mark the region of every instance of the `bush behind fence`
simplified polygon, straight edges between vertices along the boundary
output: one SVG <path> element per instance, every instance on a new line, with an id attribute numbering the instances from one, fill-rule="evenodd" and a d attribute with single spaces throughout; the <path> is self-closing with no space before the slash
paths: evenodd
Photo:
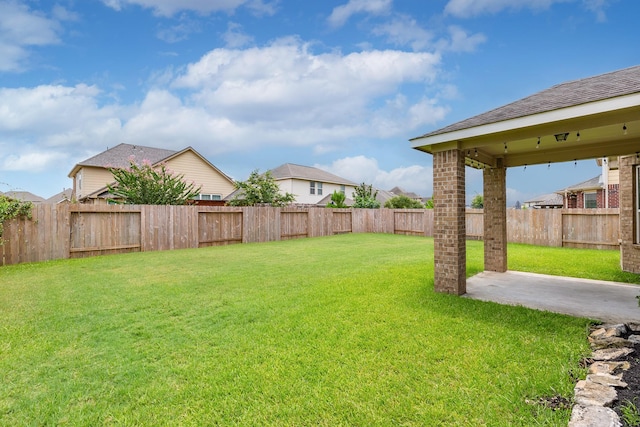
<path id="1" fill-rule="evenodd" d="M 433 237 L 434 210 L 424 210 L 295 208 L 168 206 L 41 204 L 34 207 L 32 220 L 13 220 L 5 222 L 4 243 L 0 248 L 1 265 L 118 253 L 181 249 L 240 243 L 262 242 L 350 233 L 390 233 Z M 507 237 L 510 242 L 525 243 L 544 246 L 559 246 L 593 248 L 618 248 L 619 218 L 617 209 L 530 210 L 507 210 Z M 467 238 L 482 239 L 483 229 L 483 210 L 467 209 L 466 218 Z"/>

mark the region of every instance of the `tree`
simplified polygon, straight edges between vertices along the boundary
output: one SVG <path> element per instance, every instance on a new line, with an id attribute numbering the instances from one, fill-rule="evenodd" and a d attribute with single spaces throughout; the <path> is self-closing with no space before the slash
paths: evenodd
<path id="1" fill-rule="evenodd" d="M 428 209 L 434 209 L 434 205 L 433 198 L 429 198 L 426 202 L 425 204 L 425 208 Z"/>
<path id="2" fill-rule="evenodd" d="M 185 183 L 183 174 L 174 174 L 163 162 L 154 168 L 148 160 L 143 160 L 142 165 L 138 165 L 134 160 L 130 159 L 128 168 L 109 168 L 115 179 L 115 184 L 106 185 L 115 203 L 134 204 L 165 205 L 185 205 L 200 193 L 201 186 L 196 187 L 195 183 Z"/>
<path id="3" fill-rule="evenodd" d="M 424 209 L 424 205 L 418 201 L 410 198 L 405 195 L 399 195 L 387 200 L 384 206 L 385 208 L 400 209 Z"/>
<path id="4" fill-rule="evenodd" d="M 17 200 L 0 194 L 0 244 L 2 244 L 3 224 L 6 221 L 17 218 L 23 218 L 32 219 L 32 212 L 33 203 Z"/>
<path id="5" fill-rule="evenodd" d="M 482 209 L 483 207 L 483 195 L 479 194 L 476 194 L 473 198 L 471 202 L 471 207 L 477 209 Z"/>
<path id="6" fill-rule="evenodd" d="M 357 187 L 355 189 L 354 203 L 353 208 L 380 208 L 380 202 L 376 199 L 378 191 L 373 189 L 372 185 L 366 185 L 364 182 Z"/>
<path id="7" fill-rule="evenodd" d="M 345 204 L 346 195 L 342 192 L 339 192 L 335 189 L 331 197 L 331 202 L 325 207 L 330 208 L 345 208 L 349 207 Z"/>
<path id="8" fill-rule="evenodd" d="M 295 195 L 288 193 L 282 194 L 270 171 L 260 174 L 256 168 L 250 175 L 246 181 L 239 181 L 235 183 L 236 190 L 241 190 L 227 203 L 231 206 L 245 206 L 268 205 L 276 207 L 286 206 L 295 200 Z"/>

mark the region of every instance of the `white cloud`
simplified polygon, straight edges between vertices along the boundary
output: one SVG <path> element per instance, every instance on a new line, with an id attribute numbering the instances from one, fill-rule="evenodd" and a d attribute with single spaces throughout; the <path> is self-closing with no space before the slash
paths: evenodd
<path id="1" fill-rule="evenodd" d="M 100 107 L 97 100 L 101 93 L 95 86 L 79 85 L 72 87 L 46 85 L 32 88 L 0 89 L 0 167 L 15 170 L 23 167 L 29 162 L 33 162 L 34 167 L 42 167 L 46 164 L 51 165 L 61 157 L 83 158 L 87 152 L 95 153 L 95 147 L 104 147 L 117 143 L 120 139 L 121 122 L 118 117 L 123 113 L 115 106 Z"/>
<path id="2" fill-rule="evenodd" d="M 431 46 L 434 35 L 420 26 L 415 19 L 407 15 L 399 14 L 388 22 L 374 27 L 372 31 L 374 35 L 386 36 L 390 43 L 400 46 L 410 46 L 415 51 L 419 51 Z"/>
<path id="3" fill-rule="evenodd" d="M 59 35 L 61 28 L 57 21 L 48 18 L 42 13 L 30 10 L 27 5 L 10 1 L 8 2 L 0 2 L 0 71 L 21 71 L 25 66 L 25 62 L 30 55 L 29 48 L 33 46 L 40 46 L 56 44 L 60 42 Z M 57 13 L 62 15 L 62 10 L 58 8 Z"/>
<path id="4" fill-rule="evenodd" d="M 367 13 L 377 15 L 388 13 L 391 8 L 393 0 L 350 0 L 345 4 L 334 8 L 328 19 L 329 24 L 334 27 L 338 27 L 343 26 L 352 15 L 359 13 Z"/>
<path id="5" fill-rule="evenodd" d="M 442 120 L 448 110 L 426 94 L 431 91 L 430 87 L 438 78 L 440 58 L 437 54 L 386 50 L 343 54 L 339 52 L 313 53 L 310 46 L 294 38 L 275 42 L 267 46 L 244 49 L 216 49 L 203 56 L 200 60 L 177 71 L 170 69 L 155 78 L 153 87 L 139 104 L 120 105 L 97 87 L 79 84 L 75 86 L 45 85 L 32 88 L 0 89 L 0 167 L 16 169 L 30 162 L 41 165 L 55 161 L 54 153 L 78 161 L 121 142 L 177 149 L 191 144 L 206 156 L 227 152 L 241 152 L 272 147 L 309 147 L 318 153 L 341 149 L 352 140 L 377 140 L 391 137 L 405 139 L 423 126 Z M 386 189 L 383 177 L 400 176 L 398 170 L 377 174 L 377 183 Z M 412 91 L 407 95 L 399 95 L 406 85 L 411 85 Z M 34 152 L 44 154 L 41 158 L 33 157 Z"/>
<path id="6" fill-rule="evenodd" d="M 180 11 L 193 11 L 204 15 L 216 12 L 232 12 L 236 9 L 244 5 L 257 14 L 273 14 L 275 11 L 275 3 L 266 3 L 261 0 L 102 0 L 105 5 L 119 11 L 128 5 L 135 5 L 145 8 L 152 9 L 155 15 L 169 17 Z"/>
<path id="7" fill-rule="evenodd" d="M 240 128 L 251 127 L 255 135 L 259 130 L 262 139 L 285 141 L 302 145 L 361 136 L 374 137 L 398 135 L 421 125 L 442 119 L 447 110 L 434 100 L 418 96 L 412 101 L 395 95 L 403 84 L 415 84 L 427 86 L 437 78 L 440 56 L 429 53 L 417 53 L 387 50 L 360 52 L 344 55 L 337 52 L 315 54 L 310 51 L 311 46 L 296 39 L 284 39 L 262 48 L 255 47 L 243 50 L 215 49 L 187 67 L 174 81 L 173 87 L 192 91 L 188 101 L 189 107 L 205 112 L 213 117 L 223 117 Z"/>
<path id="8" fill-rule="evenodd" d="M 485 14 L 493 14 L 498 13 L 504 10 L 511 10 L 530 9 L 536 11 L 545 10 L 557 3 L 563 3 L 574 2 L 578 0 L 450 0 L 445 7 L 445 14 L 452 15 L 461 18 L 468 18 Z M 610 0 L 582 0 L 584 8 L 594 13 L 598 22 L 602 22 L 606 20 L 606 15 L 604 11 Z"/>
<path id="9" fill-rule="evenodd" d="M 12 154 L 2 159 L 2 163 L 0 166 L 0 170 L 9 171 L 19 171 L 38 172 L 54 166 L 55 164 L 64 159 L 64 157 L 61 153 L 54 151 L 43 151 L 39 149 L 36 151 L 32 151 L 33 147 L 18 155 Z"/>
<path id="10" fill-rule="evenodd" d="M 184 13 L 179 19 L 178 23 L 174 25 L 166 27 L 162 27 L 158 30 L 157 35 L 158 38 L 169 43 L 174 43 L 188 39 L 191 34 L 200 32 L 201 28 L 200 23 L 191 19 Z"/>
<path id="11" fill-rule="evenodd" d="M 377 159 L 361 156 L 348 157 L 336 160 L 330 165 L 316 165 L 314 166 L 357 183 L 362 183 L 371 184 L 378 189 L 389 190 L 397 185 L 407 191 L 414 192 L 424 197 L 430 197 L 432 192 L 433 174 L 432 168 L 418 165 L 413 165 L 406 167 L 402 167 L 387 171 L 380 169 Z"/>
<path id="12" fill-rule="evenodd" d="M 222 38 L 225 42 L 227 48 L 240 48 L 252 43 L 253 41 L 253 37 L 244 32 L 241 25 L 237 23 L 233 22 L 229 22 L 227 26 L 227 30 L 222 36 Z"/>
<path id="13" fill-rule="evenodd" d="M 445 14 L 449 14 L 461 18 L 467 18 L 484 14 L 494 14 L 506 9 L 517 10 L 524 8 L 536 10 L 542 10 L 547 9 L 555 3 L 561 3 L 575 0 L 450 0 L 445 7 Z"/>
<path id="14" fill-rule="evenodd" d="M 465 30 L 458 26 L 453 25 L 448 27 L 450 39 L 444 39 L 440 41 L 440 49 L 448 51 L 459 52 L 471 52 L 475 51 L 478 45 L 484 43 L 486 40 L 486 36 L 481 33 L 470 35 L 469 36 Z"/>
<path id="15" fill-rule="evenodd" d="M 440 52 L 450 51 L 457 52 L 471 52 L 475 50 L 478 45 L 486 41 L 486 37 L 481 33 L 470 35 L 461 27 L 452 25 L 447 28 L 448 36 L 434 41 L 435 36 L 433 32 L 425 29 L 413 17 L 402 14 L 396 14 L 393 19 L 383 24 L 376 26 L 372 29 L 372 33 L 379 36 L 386 37 L 387 41 L 396 46 L 408 46 L 415 51 L 434 50 Z"/>
<path id="16" fill-rule="evenodd" d="M 604 22 L 607 20 L 605 11 L 604 10 L 608 4 L 610 0 L 583 0 L 586 9 L 594 13 L 598 22 Z"/>

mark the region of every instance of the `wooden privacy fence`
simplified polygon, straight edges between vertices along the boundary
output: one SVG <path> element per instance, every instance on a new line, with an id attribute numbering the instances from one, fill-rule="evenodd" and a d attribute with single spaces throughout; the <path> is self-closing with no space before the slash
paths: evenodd
<path id="1" fill-rule="evenodd" d="M 103 254 L 194 248 L 239 243 L 262 242 L 348 233 L 389 233 L 424 236 L 433 236 L 434 210 L 350 209 L 243 207 L 169 206 L 41 204 L 34 206 L 32 220 L 8 220 L 4 226 L 4 243 L 0 248 L 0 265 L 92 256 Z M 614 248 L 618 246 L 619 222 L 617 209 L 566 210 L 509 210 L 507 214 L 507 235 L 509 241 L 547 246 Z M 483 210 L 468 209 L 466 220 L 467 234 L 469 239 L 481 239 L 483 231 Z"/>

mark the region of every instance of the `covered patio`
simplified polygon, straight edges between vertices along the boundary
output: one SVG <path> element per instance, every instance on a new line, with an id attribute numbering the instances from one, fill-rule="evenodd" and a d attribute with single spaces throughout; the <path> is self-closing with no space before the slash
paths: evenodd
<path id="1" fill-rule="evenodd" d="M 619 156 L 620 198 L 621 268 L 626 271 L 640 273 L 640 251 L 638 189 L 640 154 L 640 65 L 589 78 L 563 83 L 512 103 L 412 139 L 411 143 L 413 148 L 433 155 L 433 174 L 435 221 L 434 227 L 435 289 L 439 292 L 461 295 L 466 293 L 465 166 L 483 170 L 484 222 L 484 271 L 507 272 L 506 181 L 506 168 L 513 167 Z"/>

